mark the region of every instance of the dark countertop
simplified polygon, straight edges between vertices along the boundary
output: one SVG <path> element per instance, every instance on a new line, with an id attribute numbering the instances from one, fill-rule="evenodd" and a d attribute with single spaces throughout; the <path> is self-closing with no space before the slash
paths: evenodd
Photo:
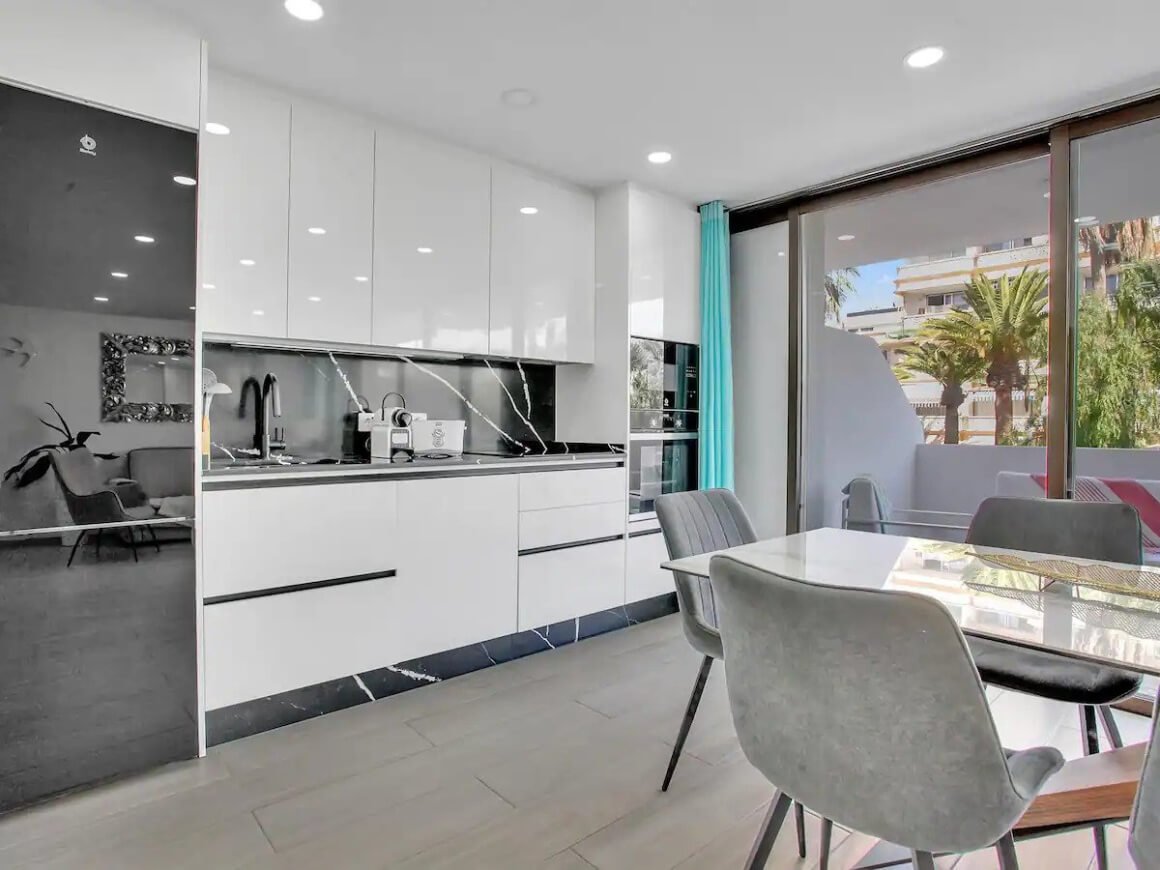
<path id="1" fill-rule="evenodd" d="M 203 473 L 203 488 L 211 490 L 242 488 L 265 485 L 286 485 L 335 482 L 350 478 L 411 477 L 435 477 L 575 468 L 595 465 L 599 467 L 623 465 L 627 456 L 621 451 L 607 450 L 570 453 L 532 453 L 521 455 L 464 454 L 459 458 L 439 459 L 417 459 L 407 462 L 376 460 L 361 463 L 293 464 L 272 466 L 214 467 Z"/>

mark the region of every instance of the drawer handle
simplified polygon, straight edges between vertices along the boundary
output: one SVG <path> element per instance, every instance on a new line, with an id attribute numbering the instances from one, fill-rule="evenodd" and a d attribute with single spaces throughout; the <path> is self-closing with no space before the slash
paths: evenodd
<path id="1" fill-rule="evenodd" d="M 537 547 L 519 550 L 518 555 L 525 556 L 539 554 L 554 551 L 605 543 L 617 541 L 624 539 L 624 534 L 618 534 L 609 536 Z"/>
<path id="2" fill-rule="evenodd" d="M 207 597 L 203 600 L 206 606 L 295 593 L 392 577 L 398 574 L 394 568 L 383 571 L 307 582 Z"/>

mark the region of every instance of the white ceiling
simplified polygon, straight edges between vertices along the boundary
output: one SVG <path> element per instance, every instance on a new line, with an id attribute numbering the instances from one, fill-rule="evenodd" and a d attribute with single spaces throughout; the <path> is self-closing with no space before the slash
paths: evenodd
<path id="1" fill-rule="evenodd" d="M 764 198 L 1160 86 L 1155 36 L 1160 30 L 1160 3 L 1137 3 L 1127 16 L 1066 0 L 892 0 L 882 3 L 848 0 L 794 4 L 765 0 L 322 0 L 326 17 L 311 25 L 286 15 L 281 0 L 138 0 L 184 18 L 209 41 L 211 63 L 376 114 L 594 187 L 631 179 L 699 202 L 719 197 L 733 204 Z M 931 43 L 946 46 L 946 61 L 926 71 L 909 70 L 901 62 L 908 49 Z M 510 88 L 530 88 L 540 97 L 536 107 L 519 110 L 502 106 L 499 93 Z M 645 163 L 645 153 L 660 148 L 674 152 L 674 162 L 661 168 Z"/>

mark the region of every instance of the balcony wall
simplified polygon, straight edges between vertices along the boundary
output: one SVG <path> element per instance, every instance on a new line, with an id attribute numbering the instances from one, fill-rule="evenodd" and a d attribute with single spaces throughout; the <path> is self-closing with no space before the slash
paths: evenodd
<path id="1" fill-rule="evenodd" d="M 1044 473 L 1046 469 L 1046 448 L 1009 446 L 918 444 L 915 449 L 915 465 L 913 479 L 912 505 L 920 509 L 972 513 L 984 498 L 994 495 L 998 471 Z M 1077 468 L 1083 476 L 1160 480 L 1160 450 L 1079 448 L 1077 452 Z"/>

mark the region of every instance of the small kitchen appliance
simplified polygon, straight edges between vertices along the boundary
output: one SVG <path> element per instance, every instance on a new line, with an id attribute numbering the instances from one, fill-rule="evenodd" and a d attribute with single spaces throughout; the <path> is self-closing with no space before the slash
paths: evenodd
<path id="1" fill-rule="evenodd" d="M 421 419 L 418 414 L 411 424 L 414 452 L 416 456 L 433 459 L 458 457 L 462 454 L 466 422 L 462 420 L 441 420 Z"/>
<path id="2" fill-rule="evenodd" d="M 407 409 L 405 399 L 400 393 L 392 392 L 385 395 L 381 402 L 379 415 L 373 422 L 371 432 L 371 456 L 375 459 L 388 459 L 392 461 L 410 461 L 414 456 L 413 432 L 411 428 L 415 415 Z M 398 396 L 400 406 L 387 406 L 387 400 L 393 396 Z"/>

